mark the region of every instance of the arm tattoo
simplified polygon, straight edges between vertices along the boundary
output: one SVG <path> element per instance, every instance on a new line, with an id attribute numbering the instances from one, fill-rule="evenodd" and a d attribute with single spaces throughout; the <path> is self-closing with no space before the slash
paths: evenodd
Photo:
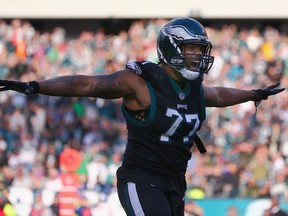
<path id="1" fill-rule="evenodd" d="M 73 76 L 65 76 L 61 77 L 58 77 L 54 79 L 43 81 L 40 90 L 42 89 L 41 93 L 49 95 L 74 97 L 75 96 L 84 96 L 108 98 L 114 98 L 121 97 L 123 92 L 123 88 L 117 78 L 113 77 L 100 76 L 96 79 L 90 79 L 89 77 Z"/>
<path id="2" fill-rule="evenodd" d="M 64 86 L 58 85 L 59 86 L 55 85 L 57 86 L 53 86 L 51 90 L 52 90 L 54 94 L 59 95 L 65 95 L 69 96 L 71 93 L 72 91 L 73 93 L 73 88 L 69 86 L 63 85 Z"/>
<path id="3" fill-rule="evenodd" d="M 75 91 L 74 86 L 75 86 L 74 82 L 75 78 L 71 76 L 71 77 L 66 76 L 64 77 L 59 77 L 54 79 L 48 80 L 42 83 L 42 88 L 44 88 L 44 90 L 41 90 L 45 93 L 49 95 L 62 96 L 73 96 L 73 94 Z"/>
<path id="4" fill-rule="evenodd" d="M 121 85 L 119 81 L 111 79 L 107 78 L 109 79 L 104 78 L 106 79 L 102 79 L 98 82 L 94 84 L 92 84 L 89 90 L 89 94 L 93 95 L 102 96 L 105 94 L 107 96 L 109 96 L 109 94 L 113 95 L 114 94 L 121 91 Z"/>

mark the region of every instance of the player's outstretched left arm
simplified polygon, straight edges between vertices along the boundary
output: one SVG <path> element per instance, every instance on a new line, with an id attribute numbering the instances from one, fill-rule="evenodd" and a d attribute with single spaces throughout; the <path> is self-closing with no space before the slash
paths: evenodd
<path id="1" fill-rule="evenodd" d="M 242 103 L 249 101 L 253 101 L 255 102 L 255 106 L 258 106 L 261 101 L 264 100 L 268 99 L 269 96 L 277 94 L 285 90 L 285 88 L 276 88 L 281 85 L 279 84 L 281 83 L 276 83 L 276 84 L 266 87 L 267 88 L 248 90 L 242 90 L 234 88 L 218 87 L 204 87 L 206 106 L 209 107 L 225 107 L 234 105 Z"/>

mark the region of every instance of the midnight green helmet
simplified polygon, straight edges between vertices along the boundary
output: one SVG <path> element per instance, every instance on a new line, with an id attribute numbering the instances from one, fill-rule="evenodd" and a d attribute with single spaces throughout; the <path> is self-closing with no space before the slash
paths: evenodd
<path id="1" fill-rule="evenodd" d="M 198 79 L 199 75 L 203 76 L 204 73 L 208 73 L 214 61 L 214 57 L 210 55 L 212 47 L 212 45 L 207 36 L 205 28 L 197 20 L 190 18 L 177 18 L 172 20 L 162 27 L 159 32 L 157 40 L 157 52 L 159 60 L 166 63 L 178 71 L 185 78 L 189 80 L 193 80 Z M 202 54 L 186 55 L 182 53 L 181 48 L 182 44 L 193 44 L 202 45 L 204 48 L 204 53 Z M 193 67 L 186 63 L 188 59 L 193 62 Z"/>

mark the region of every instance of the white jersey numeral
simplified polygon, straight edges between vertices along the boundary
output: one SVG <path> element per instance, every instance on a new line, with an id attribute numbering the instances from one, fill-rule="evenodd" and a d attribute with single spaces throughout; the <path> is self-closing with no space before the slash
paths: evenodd
<path id="1" fill-rule="evenodd" d="M 189 137 L 193 136 L 199 126 L 200 122 L 198 115 L 199 114 L 185 114 L 184 119 L 181 115 L 177 110 L 172 109 L 168 108 L 166 114 L 167 117 L 177 116 L 176 120 L 175 120 L 171 126 L 165 133 L 161 135 L 160 140 L 164 142 L 169 142 L 169 138 L 174 134 L 181 124 L 184 121 L 189 124 L 194 124 L 193 128 L 192 129 L 187 135 L 183 137 L 183 142 L 187 142 L 189 139 Z"/>

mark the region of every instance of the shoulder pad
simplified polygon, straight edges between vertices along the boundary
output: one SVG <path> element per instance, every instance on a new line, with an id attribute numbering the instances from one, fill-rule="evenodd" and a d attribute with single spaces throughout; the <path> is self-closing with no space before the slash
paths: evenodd
<path id="1" fill-rule="evenodd" d="M 142 64 L 135 61 L 131 61 L 126 64 L 126 69 L 130 69 L 131 70 L 135 73 L 139 75 L 141 75 L 143 72 L 140 67 L 139 64 Z"/>
<path id="2" fill-rule="evenodd" d="M 142 77 L 146 80 L 151 80 L 151 79 L 153 76 L 153 74 L 156 74 L 159 69 L 159 68 L 156 64 L 149 61 L 131 61 L 126 64 L 126 69 L 129 69 L 138 75 Z M 155 67 L 156 66 L 158 67 Z"/>

